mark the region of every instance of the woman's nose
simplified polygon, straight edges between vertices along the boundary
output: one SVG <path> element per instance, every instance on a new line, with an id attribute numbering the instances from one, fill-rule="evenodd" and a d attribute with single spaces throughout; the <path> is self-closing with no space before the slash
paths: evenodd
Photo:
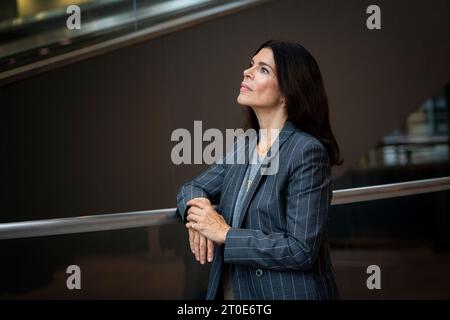
<path id="1" fill-rule="evenodd" d="M 248 77 L 251 78 L 252 76 L 251 67 L 246 69 L 243 71 L 243 73 L 244 77 Z"/>

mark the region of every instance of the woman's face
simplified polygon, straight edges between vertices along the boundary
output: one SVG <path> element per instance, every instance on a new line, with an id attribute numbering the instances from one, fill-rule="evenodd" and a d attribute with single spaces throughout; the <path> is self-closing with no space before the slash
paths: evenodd
<path id="1" fill-rule="evenodd" d="M 282 99 L 282 95 L 279 89 L 277 80 L 275 64 L 272 50 L 269 48 L 263 48 L 252 59 L 248 68 L 243 72 L 244 78 L 240 88 L 240 92 L 237 98 L 237 102 L 242 105 L 259 108 L 272 108 L 280 106 Z"/>

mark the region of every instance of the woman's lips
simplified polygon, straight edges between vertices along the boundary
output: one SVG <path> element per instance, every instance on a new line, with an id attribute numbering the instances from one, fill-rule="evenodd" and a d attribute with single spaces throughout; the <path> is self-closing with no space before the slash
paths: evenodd
<path id="1" fill-rule="evenodd" d="M 247 92 L 252 91 L 249 87 L 244 84 L 241 84 L 240 91 L 243 92 Z"/>

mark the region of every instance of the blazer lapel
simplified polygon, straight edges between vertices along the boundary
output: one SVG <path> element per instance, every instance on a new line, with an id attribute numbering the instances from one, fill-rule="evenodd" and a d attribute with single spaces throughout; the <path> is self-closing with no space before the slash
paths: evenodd
<path id="1" fill-rule="evenodd" d="M 239 192 L 240 187 L 244 177 L 248 165 L 248 161 L 246 164 L 233 165 L 231 170 L 234 170 L 233 175 L 230 179 L 231 179 L 230 183 L 230 187 L 234 187 L 235 189 L 234 190 L 230 190 L 231 197 L 232 198 L 228 200 L 231 201 L 230 211 L 224 212 L 224 217 L 225 219 L 229 224 L 231 227 L 233 213 Z"/>
<path id="2" fill-rule="evenodd" d="M 272 159 L 276 157 L 285 141 L 286 141 L 295 130 L 295 126 L 290 121 L 286 121 L 283 127 L 278 136 L 278 146 L 277 150 L 272 151 L 271 148 L 268 151 L 269 156 L 266 157 L 261 165 L 261 167 L 257 172 L 255 177 L 251 185 L 249 190 L 245 196 L 244 199 L 239 221 L 238 228 L 241 227 L 243 221 L 248 208 L 250 202 L 255 192 L 257 187 L 261 181 L 263 175 L 261 175 L 261 168 L 263 167 L 267 167 L 272 160 Z M 238 175 L 239 179 L 235 182 L 238 183 L 240 188 L 246 169 L 248 165 L 248 161 L 245 165 L 242 165 L 241 174 Z M 234 208 L 237 197 L 237 192 L 233 199 L 233 204 L 232 208 Z"/>

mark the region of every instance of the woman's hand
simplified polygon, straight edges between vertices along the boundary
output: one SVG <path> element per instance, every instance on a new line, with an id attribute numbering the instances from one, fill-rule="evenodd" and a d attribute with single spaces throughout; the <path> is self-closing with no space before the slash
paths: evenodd
<path id="1" fill-rule="evenodd" d="M 206 259 L 211 263 L 213 259 L 214 249 L 214 243 L 199 232 L 188 227 L 189 233 L 189 239 L 191 251 L 195 254 L 196 260 L 203 264 L 204 264 Z M 186 224 L 187 225 L 190 223 Z"/>
<path id="2" fill-rule="evenodd" d="M 198 231 L 208 239 L 218 244 L 223 244 L 225 241 L 227 233 L 230 227 L 226 222 L 222 215 L 219 214 L 212 206 L 208 199 L 200 198 L 195 198 L 188 201 L 186 205 L 191 206 L 188 212 L 187 220 L 189 221 L 186 226 Z"/>
<path id="3" fill-rule="evenodd" d="M 192 252 L 195 256 L 197 261 L 204 265 L 206 258 L 210 262 L 212 262 L 214 255 L 214 243 L 199 232 L 191 228 L 189 223 L 187 223 L 186 226 L 189 232 L 189 238 L 190 248 Z M 195 199 L 203 199 L 210 204 L 211 204 L 208 198 L 201 197 Z"/>

